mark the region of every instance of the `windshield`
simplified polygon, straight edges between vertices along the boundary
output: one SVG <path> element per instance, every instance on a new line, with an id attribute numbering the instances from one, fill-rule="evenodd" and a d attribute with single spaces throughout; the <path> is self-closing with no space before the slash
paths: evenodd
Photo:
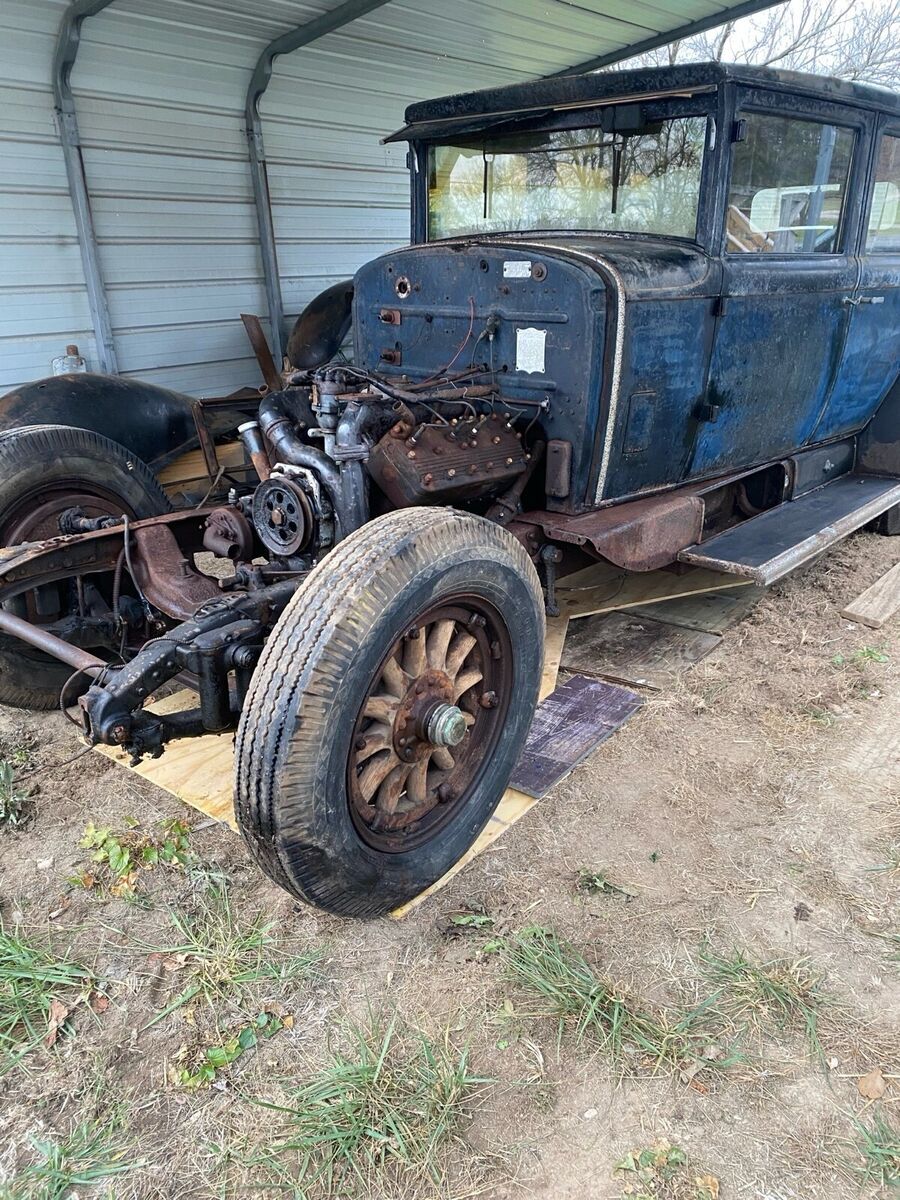
<path id="1" fill-rule="evenodd" d="M 494 138 L 462 139 L 456 144 L 430 146 L 428 165 L 429 239 L 492 232 L 571 229 L 651 233 L 688 238 L 695 237 L 706 124 L 705 115 L 665 119 L 635 132 L 606 133 L 598 127 L 537 131 Z"/>

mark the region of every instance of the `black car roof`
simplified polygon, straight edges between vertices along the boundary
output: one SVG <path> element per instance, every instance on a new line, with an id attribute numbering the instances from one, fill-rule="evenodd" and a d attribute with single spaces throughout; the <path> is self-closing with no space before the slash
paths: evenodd
<path id="1" fill-rule="evenodd" d="M 622 71 L 560 76 L 447 96 L 412 104 L 405 111 L 406 126 L 384 141 L 408 140 L 450 133 L 456 122 L 473 124 L 484 118 L 518 115 L 534 110 L 587 106 L 624 99 L 710 91 L 729 80 L 890 113 L 900 113 L 900 95 L 885 88 L 828 77 L 754 66 L 711 62 Z"/>

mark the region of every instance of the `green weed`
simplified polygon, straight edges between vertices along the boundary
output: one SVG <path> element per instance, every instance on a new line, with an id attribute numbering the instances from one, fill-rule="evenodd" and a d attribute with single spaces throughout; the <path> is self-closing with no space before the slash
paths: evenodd
<path id="1" fill-rule="evenodd" d="M 22 827 L 29 820 L 31 806 L 25 794 L 16 782 L 14 764 L 7 759 L 1 759 L 0 764 L 0 825 L 12 828 Z"/>
<path id="2" fill-rule="evenodd" d="M 453 1148 L 476 1090 L 490 1081 L 471 1074 L 467 1050 L 454 1047 L 446 1034 L 439 1043 L 402 1023 L 395 1014 L 387 1025 L 375 1020 L 345 1027 L 346 1047 L 332 1052 L 327 1063 L 314 1077 L 289 1094 L 284 1105 L 258 1102 L 282 1115 L 284 1124 L 278 1135 L 246 1162 L 265 1176 L 265 1181 L 305 1198 L 353 1195 L 354 1184 L 366 1189 L 364 1194 L 385 1195 L 398 1184 L 403 1195 L 418 1185 L 439 1185 L 445 1177 Z"/>
<path id="3" fill-rule="evenodd" d="M 857 1169 L 864 1182 L 877 1184 L 883 1187 L 900 1187 L 900 1129 L 893 1125 L 881 1114 L 876 1114 L 871 1125 L 867 1126 L 858 1121 L 854 1121 L 857 1137 L 857 1147 L 863 1159 L 863 1166 Z"/>
<path id="4" fill-rule="evenodd" d="M 579 1039 L 590 1037 L 600 1043 L 616 1064 L 623 1065 L 628 1057 L 654 1069 L 661 1067 L 683 1068 L 690 1064 L 689 1076 L 693 1078 L 697 1066 L 712 1065 L 713 1055 L 703 1053 L 709 1040 L 700 1027 L 703 1008 L 685 1013 L 670 1021 L 666 1014 L 656 1014 L 639 1009 L 613 985 L 599 978 L 578 952 L 558 939 L 552 931 L 541 927 L 530 927 L 517 934 L 507 945 L 507 967 L 510 977 L 537 1006 L 532 1015 L 553 1017 L 558 1021 L 560 1033 L 566 1025 L 571 1025 Z M 716 1055 L 716 1066 L 732 1065 L 734 1058 L 722 1059 Z"/>
<path id="5" fill-rule="evenodd" d="M 11 1200 L 66 1200 L 77 1195 L 76 1189 L 89 1188 L 143 1167 L 143 1161 L 126 1161 L 128 1149 L 115 1124 L 100 1125 L 85 1121 L 63 1138 L 32 1138 L 36 1161 L 25 1166 L 12 1180 L 7 1193 Z"/>
<path id="6" fill-rule="evenodd" d="M 715 1008 L 733 1021 L 757 1028 L 771 1024 L 782 1030 L 798 1029 L 803 1032 L 811 1055 L 821 1059 L 823 1054 L 819 1031 L 820 1011 L 824 1004 L 833 1003 L 821 988 L 822 976 L 813 970 L 807 958 L 788 959 L 780 958 L 758 963 L 752 961 L 741 951 L 734 948 L 728 956 L 717 956 L 708 946 L 700 953 L 704 972 L 716 989 L 712 1002 Z"/>
<path id="7" fill-rule="evenodd" d="M 861 670 L 865 670 L 870 663 L 883 664 L 890 661 L 890 657 L 883 648 L 878 648 L 866 646 L 849 655 L 837 654 L 832 657 L 831 662 L 835 667 L 854 666 Z"/>
<path id="8" fill-rule="evenodd" d="M 589 895 L 616 894 L 631 898 L 637 894 L 634 890 L 616 883 L 609 879 L 604 871 L 581 867 L 576 874 L 575 887 L 578 892 Z"/>
<path id="9" fill-rule="evenodd" d="M 690 1168 L 689 1156 L 679 1147 L 662 1140 L 652 1146 L 629 1152 L 615 1167 L 615 1171 L 623 1174 L 627 1181 L 624 1195 L 634 1200 L 716 1200 L 719 1192 L 719 1182 L 714 1176 L 696 1176 Z"/>
<path id="10" fill-rule="evenodd" d="M 92 821 L 87 825 L 79 847 L 92 851 L 90 865 L 68 881 L 74 885 L 90 890 L 96 888 L 111 895 L 128 898 L 134 895 L 141 872 L 162 865 L 179 868 L 187 866 L 193 859 L 189 843 L 190 826 L 179 818 L 162 822 L 158 835 L 139 832 L 137 821 L 132 821 L 127 831 L 114 833 L 107 827 L 97 828 Z"/>
<path id="11" fill-rule="evenodd" d="M 257 1045 L 261 1039 L 270 1037 L 289 1024 L 293 1024 L 293 1019 L 283 1018 L 274 1013 L 261 1012 L 249 1023 L 241 1027 L 220 1043 L 203 1048 L 185 1049 L 180 1055 L 175 1066 L 170 1069 L 169 1076 L 172 1082 L 184 1087 L 194 1089 L 207 1086 L 214 1082 L 219 1072 L 231 1065 L 246 1052 Z"/>
<path id="12" fill-rule="evenodd" d="M 193 910 L 178 909 L 170 911 L 170 920 L 176 935 L 174 942 L 150 948 L 152 957 L 188 974 L 188 982 L 176 998 L 147 1024 L 147 1029 L 195 998 L 202 998 L 210 1005 L 229 995 L 240 998 L 249 987 L 258 983 L 282 984 L 309 976 L 321 957 L 321 951 L 313 949 L 300 954 L 287 954 L 279 948 L 272 934 L 274 924 L 258 915 L 250 922 L 242 921 L 234 911 L 226 885 L 220 884 L 200 892 Z"/>
<path id="13" fill-rule="evenodd" d="M 4 1074 L 44 1040 L 52 1044 L 55 1032 L 72 1006 L 89 993 L 96 983 L 93 973 L 85 967 L 66 958 L 58 958 L 49 949 L 37 945 L 18 932 L 9 933 L 0 922 L 0 1075 Z"/>

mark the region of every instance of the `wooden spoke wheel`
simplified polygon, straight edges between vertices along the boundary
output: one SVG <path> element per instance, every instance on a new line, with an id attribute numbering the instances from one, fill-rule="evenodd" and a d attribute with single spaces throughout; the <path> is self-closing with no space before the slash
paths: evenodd
<path id="1" fill-rule="evenodd" d="M 358 830 L 367 843 L 393 852 L 436 834 L 456 805 L 464 802 L 506 716 L 510 697 L 512 647 L 508 631 L 495 609 L 472 598 L 461 597 L 417 617 L 392 647 L 377 671 L 357 717 L 350 758 L 349 788 Z"/>
<path id="2" fill-rule="evenodd" d="M 348 536 L 313 570 L 295 594 L 268 639 L 247 696 L 236 743 L 235 788 L 237 821 L 262 869 L 292 894 L 330 911 L 355 916 L 376 916 L 415 896 L 446 872 L 474 841 L 496 807 L 521 752 L 536 702 L 542 663 L 544 625 L 543 600 L 535 569 L 523 547 L 504 529 L 480 517 L 441 508 L 411 508 L 377 518 Z"/>

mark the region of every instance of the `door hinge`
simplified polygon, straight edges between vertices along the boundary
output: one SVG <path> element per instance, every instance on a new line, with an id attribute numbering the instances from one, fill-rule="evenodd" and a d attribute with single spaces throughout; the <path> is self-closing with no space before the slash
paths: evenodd
<path id="1" fill-rule="evenodd" d="M 713 422 L 717 421 L 721 406 L 704 402 L 699 405 L 696 412 L 698 421 Z"/>
<path id="2" fill-rule="evenodd" d="M 720 317 L 724 316 L 727 310 L 728 300 L 728 296 L 720 295 L 715 297 L 713 303 L 713 317 Z"/>
<path id="3" fill-rule="evenodd" d="M 739 119 L 734 122 L 732 129 L 732 143 L 742 142 L 746 140 L 748 123 L 746 119 Z"/>

